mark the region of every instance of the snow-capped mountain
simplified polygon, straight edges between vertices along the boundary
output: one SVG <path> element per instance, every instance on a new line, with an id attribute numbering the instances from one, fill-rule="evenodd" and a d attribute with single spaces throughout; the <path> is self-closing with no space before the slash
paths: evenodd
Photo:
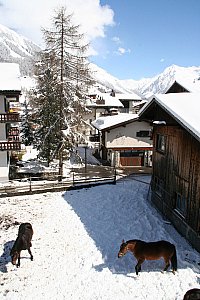
<path id="1" fill-rule="evenodd" d="M 110 74 L 103 69 L 92 63 L 90 65 L 93 76 L 96 81 L 95 89 L 97 89 L 103 92 L 109 92 L 113 89 L 118 93 L 135 93 L 140 95 L 143 97 L 147 97 L 152 94 L 165 92 L 175 80 L 182 84 L 186 83 L 186 88 L 187 85 L 198 81 L 200 86 L 200 66 L 186 67 L 182 67 L 175 65 L 173 65 L 167 68 L 160 74 L 151 78 L 146 78 L 139 80 L 130 79 L 128 80 L 120 80 Z M 33 42 L 2 25 L 0 25 L 0 62 L 14 62 L 19 64 L 22 76 L 33 76 L 33 60 L 37 52 L 41 50 L 40 47 L 33 43 Z"/>
<path id="2" fill-rule="evenodd" d="M 136 87 L 138 82 L 133 80 L 132 83 L 132 85 L 128 86 L 124 80 L 124 82 L 111 75 L 103 69 L 92 63 L 90 64 L 90 68 L 92 72 L 92 74 L 96 82 L 97 82 L 95 87 L 99 89 L 100 91 L 105 92 L 110 92 L 112 89 L 120 93 L 129 93 L 133 92 L 134 88 L 134 81 Z"/>
<path id="3" fill-rule="evenodd" d="M 92 65 L 93 71 L 94 69 L 95 78 L 99 87 L 105 91 L 113 89 L 117 92 L 128 93 L 135 93 L 147 98 L 153 94 L 160 93 L 165 93 L 175 80 L 187 88 L 191 87 L 194 83 L 198 83 L 198 91 L 200 91 L 200 67 L 182 67 L 175 65 L 173 65 L 165 69 L 163 72 L 152 78 L 145 78 L 137 81 L 132 79 L 126 80 L 120 80 L 114 77 L 109 74 L 104 70 L 100 68 L 95 65 Z"/>
<path id="4" fill-rule="evenodd" d="M 195 66 L 191 67 L 183 67 L 175 65 L 171 66 L 166 68 L 163 72 L 156 76 L 152 78 L 148 78 L 138 81 L 137 90 L 138 92 L 147 97 L 152 94 L 159 93 L 165 93 L 175 80 L 186 88 L 192 87 L 191 88 L 192 91 L 194 85 L 198 83 L 198 91 L 200 91 L 200 66 L 198 67 Z"/>
<path id="5" fill-rule="evenodd" d="M 18 34 L 14 31 L 0 24 L 0 62 L 11 62 L 18 63 L 20 66 L 20 70 L 22 75 L 32 75 L 33 69 L 33 58 L 35 53 L 41 50 L 40 49 L 36 44 L 35 44 L 26 38 Z"/>

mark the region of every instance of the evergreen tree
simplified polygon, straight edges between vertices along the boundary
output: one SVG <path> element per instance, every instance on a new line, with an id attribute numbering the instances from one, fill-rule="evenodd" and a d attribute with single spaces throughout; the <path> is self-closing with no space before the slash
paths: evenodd
<path id="1" fill-rule="evenodd" d="M 23 105 L 23 110 L 21 126 L 20 130 L 21 134 L 22 143 L 26 146 L 32 145 L 33 141 L 33 131 L 31 117 L 31 109 L 29 105 L 28 106 L 26 99 Z"/>
<path id="2" fill-rule="evenodd" d="M 41 52 L 39 61 L 36 68 L 37 88 L 35 91 L 35 99 L 37 127 L 36 135 L 35 135 L 40 156 L 44 158 L 49 162 L 55 157 L 59 159 L 59 175 L 62 176 L 63 152 L 65 148 L 69 149 L 77 145 L 84 137 L 77 129 L 83 121 L 82 115 L 86 112 L 85 100 L 88 88 L 93 82 L 90 73 L 86 52 L 88 45 L 83 45 L 82 40 L 84 36 L 79 33 L 79 26 L 72 25 L 72 15 L 66 15 L 66 9 L 62 7 L 56 13 L 53 21 L 51 30 L 43 29 L 44 38 L 46 46 L 45 50 Z"/>

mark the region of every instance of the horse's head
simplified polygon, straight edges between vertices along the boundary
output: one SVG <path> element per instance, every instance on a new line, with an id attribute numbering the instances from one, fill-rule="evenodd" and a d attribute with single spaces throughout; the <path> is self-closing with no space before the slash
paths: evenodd
<path id="1" fill-rule="evenodd" d="M 196 288 L 188 290 L 184 296 L 183 300 L 195 300 L 200 299 L 199 296 L 200 298 L 200 289 Z"/>
<path id="2" fill-rule="evenodd" d="M 127 253 L 128 249 L 128 245 L 123 239 L 122 241 L 122 245 L 121 243 L 120 249 L 118 253 L 118 258 L 122 257 L 123 256 Z"/>
<path id="3" fill-rule="evenodd" d="M 15 250 L 11 250 L 10 255 L 11 257 L 11 261 L 13 265 L 16 265 L 17 260 L 19 257 L 19 252 Z"/>

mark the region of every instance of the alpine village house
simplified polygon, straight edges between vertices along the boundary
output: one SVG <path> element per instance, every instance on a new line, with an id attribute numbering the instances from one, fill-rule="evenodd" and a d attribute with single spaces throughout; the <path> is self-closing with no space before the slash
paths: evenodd
<path id="1" fill-rule="evenodd" d="M 159 94 L 152 96 L 152 99 L 139 111 L 139 119 L 152 122 L 153 126 L 153 155 L 152 168 L 151 195 L 151 200 L 157 207 L 172 223 L 175 227 L 191 244 L 195 248 L 200 252 L 200 155 L 200 120 L 199 116 L 200 104 L 200 92 L 196 93 L 190 93 L 179 84 L 175 83 L 173 86 L 173 94 L 170 88 L 167 94 Z M 176 87 L 178 87 L 178 94 L 176 88 Z"/>
<path id="2" fill-rule="evenodd" d="M 14 63 L 1 63 L 0 66 L 0 128 L 0 182 L 4 182 L 9 180 L 9 172 L 10 160 L 12 151 L 19 151 L 21 148 L 21 144 L 19 140 L 19 133 L 18 122 L 20 121 L 19 116 L 18 109 L 19 97 L 21 93 L 20 74 L 19 65 Z"/>
<path id="3" fill-rule="evenodd" d="M 102 93 L 98 95 L 95 94 L 90 96 L 91 105 L 88 101 L 88 107 L 91 111 L 90 119 L 90 123 L 93 127 L 88 135 L 90 135 L 90 141 L 96 142 L 96 151 L 103 162 L 115 167 L 136 167 L 151 166 L 152 141 L 148 138 L 151 134 L 151 127 L 148 122 L 139 121 L 137 113 L 141 107 L 147 102 L 135 93 L 129 94 L 118 94 L 113 91 L 110 94 L 106 93 Z"/>
<path id="4" fill-rule="evenodd" d="M 138 114 L 121 113 L 105 117 L 100 117 L 91 124 L 100 132 L 101 144 L 101 149 L 100 151 L 102 159 L 110 162 L 111 166 L 122 168 L 127 167 L 137 167 L 141 168 L 151 166 L 152 146 L 152 140 L 150 139 L 152 126 L 148 122 L 139 120 Z"/>

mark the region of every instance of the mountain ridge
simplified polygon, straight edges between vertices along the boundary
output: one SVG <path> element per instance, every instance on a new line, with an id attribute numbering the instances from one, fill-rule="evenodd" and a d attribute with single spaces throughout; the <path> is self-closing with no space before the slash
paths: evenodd
<path id="1" fill-rule="evenodd" d="M 12 30 L 0 24 L 0 62 L 12 62 L 17 63 L 19 64 L 21 73 L 23 76 L 28 75 L 32 75 L 33 71 L 33 66 L 34 54 L 39 51 L 40 51 L 40 47 L 33 43 L 33 42 Z"/>
<path id="2" fill-rule="evenodd" d="M 139 80 L 129 79 L 125 80 L 121 80 L 113 76 L 100 67 L 92 63 L 90 63 L 92 73 L 96 82 L 96 89 L 103 92 L 110 92 L 112 89 L 119 93 L 135 93 L 147 99 L 151 95 L 157 93 L 164 93 L 174 81 L 190 83 L 199 80 L 200 76 L 200 66 L 182 67 L 174 64 L 168 67 L 161 73 L 151 78 L 143 78 Z M 0 24 L 0 62 L 13 62 L 19 64 L 22 77 L 23 76 L 28 76 L 32 77 L 33 73 L 34 62 L 35 54 L 41 50 L 41 48 L 27 38 Z"/>

